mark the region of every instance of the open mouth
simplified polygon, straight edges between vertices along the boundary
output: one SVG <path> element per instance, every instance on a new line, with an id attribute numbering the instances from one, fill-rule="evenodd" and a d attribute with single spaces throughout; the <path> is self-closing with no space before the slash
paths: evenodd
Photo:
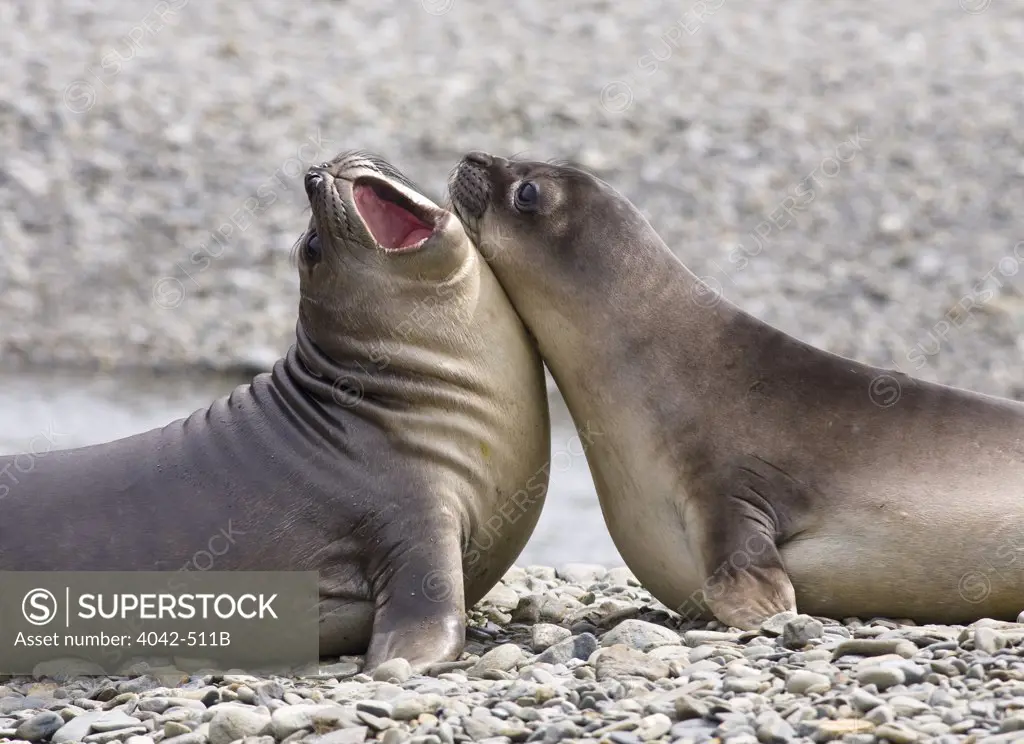
<path id="1" fill-rule="evenodd" d="M 415 202 L 384 181 L 372 178 L 360 178 L 355 182 L 353 192 L 356 207 L 365 225 L 373 237 L 384 250 L 399 252 L 413 250 L 423 246 L 434 233 L 442 213 Z"/>

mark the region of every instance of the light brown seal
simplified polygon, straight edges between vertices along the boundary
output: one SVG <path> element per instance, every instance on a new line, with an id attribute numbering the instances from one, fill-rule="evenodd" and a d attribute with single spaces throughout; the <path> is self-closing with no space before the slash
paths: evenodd
<path id="1" fill-rule="evenodd" d="M 606 434 L 586 452 L 604 516 L 615 544 L 634 573 L 661 602 L 689 617 L 706 617 L 708 611 L 728 625 L 750 630 L 781 610 L 824 616 L 885 616 L 943 623 L 967 623 L 983 617 L 1013 620 L 1024 605 L 1024 404 L 916 379 L 838 356 L 805 344 L 715 296 L 676 257 L 634 205 L 606 183 L 579 169 L 470 153 L 458 164 L 449 184 L 454 206 L 536 339 L 575 420 L 597 420 Z"/>
<path id="2" fill-rule="evenodd" d="M 352 151 L 308 172 L 304 182 L 313 215 L 297 246 L 300 292 L 296 343 L 272 369 L 190 416 L 145 433 L 103 444 L 49 453 L 5 488 L 0 504 L 0 571 L 180 570 L 222 533 L 230 543 L 214 560 L 215 570 L 317 570 L 320 576 L 320 651 L 323 656 L 366 653 L 366 671 L 395 656 L 408 659 L 415 670 L 456 658 L 464 646 L 465 611 L 497 583 L 523 549 L 537 522 L 546 495 L 550 434 L 546 387 L 540 355 L 502 289 L 458 222 L 382 158 Z M 0 472 L 18 465 L 18 457 L 0 457 Z"/>

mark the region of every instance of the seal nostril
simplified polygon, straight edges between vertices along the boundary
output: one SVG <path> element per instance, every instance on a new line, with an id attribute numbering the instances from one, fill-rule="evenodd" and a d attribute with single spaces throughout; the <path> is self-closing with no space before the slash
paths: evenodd
<path id="1" fill-rule="evenodd" d="M 304 185 L 307 196 L 309 197 L 313 197 L 323 178 L 322 172 L 318 169 L 314 168 L 308 171 L 304 179 Z"/>
<path id="2" fill-rule="evenodd" d="M 465 155 L 464 160 L 469 163 L 480 166 L 486 167 L 491 165 L 493 161 L 491 156 L 481 151 L 471 151 Z"/>

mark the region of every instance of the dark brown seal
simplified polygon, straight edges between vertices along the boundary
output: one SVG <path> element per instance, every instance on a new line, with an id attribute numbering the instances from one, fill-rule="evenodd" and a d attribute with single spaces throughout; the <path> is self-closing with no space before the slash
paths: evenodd
<path id="1" fill-rule="evenodd" d="M 0 503 L 0 570 L 179 570 L 216 535 L 230 534 L 230 547 L 215 559 L 215 570 L 318 570 L 320 577 L 320 646 L 322 655 L 367 653 L 366 670 L 396 656 L 408 659 L 415 669 L 457 657 L 464 645 L 465 611 L 500 579 L 527 543 L 545 499 L 550 441 L 546 388 L 540 356 L 504 293 L 455 217 L 432 202 L 391 165 L 377 157 L 353 151 L 309 171 L 304 182 L 313 214 L 297 248 L 301 295 L 295 345 L 272 368 L 208 407 L 161 428 L 104 444 L 51 452 L 18 480 Z M 0 457 L 0 470 L 15 460 Z"/>

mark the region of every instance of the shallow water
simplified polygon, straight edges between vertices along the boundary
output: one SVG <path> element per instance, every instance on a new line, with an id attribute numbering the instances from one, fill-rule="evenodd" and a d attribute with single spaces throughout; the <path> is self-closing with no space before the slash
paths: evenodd
<path id="1" fill-rule="evenodd" d="M 158 376 L 139 373 L 89 376 L 64 371 L 42 373 L 34 371 L 30 374 L 0 374 L 0 454 L 51 451 L 107 441 L 161 426 L 209 404 L 212 400 L 231 391 L 239 379 L 196 375 Z M 547 504 L 530 542 L 517 561 L 518 565 L 540 564 L 557 566 L 567 562 L 598 563 L 613 566 L 623 564 L 605 528 L 587 464 L 562 397 L 553 392 L 550 399 L 552 423 L 552 469 Z"/>

